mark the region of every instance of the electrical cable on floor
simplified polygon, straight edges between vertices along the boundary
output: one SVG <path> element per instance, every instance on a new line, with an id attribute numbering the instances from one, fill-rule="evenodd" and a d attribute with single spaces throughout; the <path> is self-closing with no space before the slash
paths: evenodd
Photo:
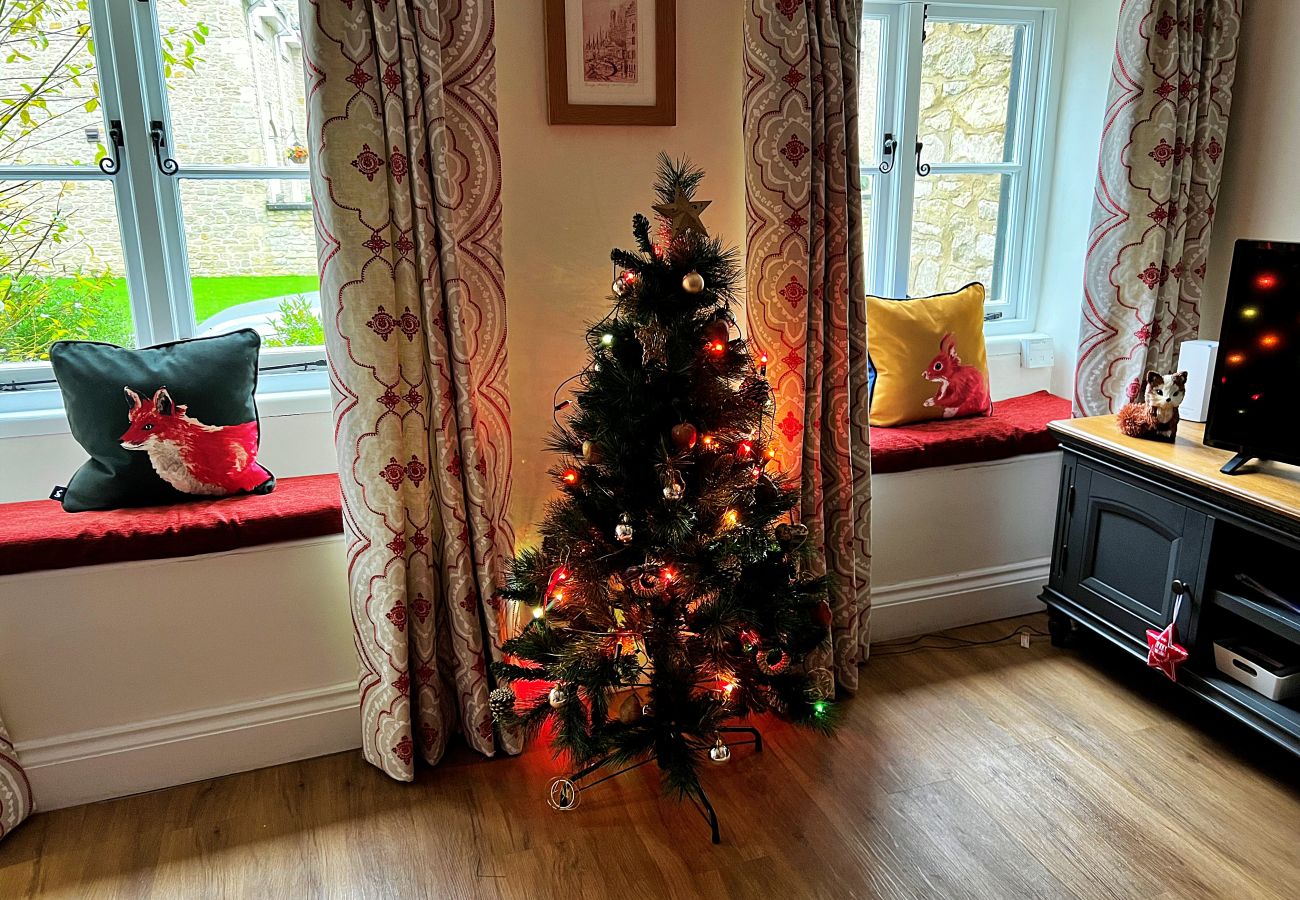
<path id="1" fill-rule="evenodd" d="M 1023 636 L 1050 637 L 1049 633 L 1029 626 L 1021 626 L 1011 632 L 996 638 L 980 640 L 973 640 L 938 632 L 926 634 L 906 640 L 890 641 L 872 645 L 870 654 L 872 658 L 878 657 L 902 655 L 928 650 L 952 650 L 994 645 L 1017 639 Z M 945 645 L 926 644 L 922 642 L 935 640 L 951 642 Z"/>

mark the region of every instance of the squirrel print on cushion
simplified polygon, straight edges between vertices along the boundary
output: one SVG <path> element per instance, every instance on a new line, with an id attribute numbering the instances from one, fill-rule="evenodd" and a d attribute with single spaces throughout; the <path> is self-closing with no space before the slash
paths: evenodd
<path id="1" fill-rule="evenodd" d="M 254 460 L 258 449 L 258 427 L 255 421 L 230 426 L 211 426 L 187 415 L 187 406 L 176 405 L 165 387 L 161 388 L 147 401 L 127 386 L 124 390 L 128 405 L 129 427 L 119 440 L 124 449 L 146 452 L 154 469 L 162 479 L 179 491 L 189 494 L 218 496 L 274 487 L 272 475 Z"/>
<path id="2" fill-rule="evenodd" d="M 938 384 L 938 390 L 934 397 L 925 400 L 924 407 L 940 407 L 945 418 L 989 413 L 992 405 L 985 375 L 978 367 L 963 365 L 957 353 L 954 335 L 950 331 L 941 339 L 939 352 L 922 374 L 925 379 Z"/>

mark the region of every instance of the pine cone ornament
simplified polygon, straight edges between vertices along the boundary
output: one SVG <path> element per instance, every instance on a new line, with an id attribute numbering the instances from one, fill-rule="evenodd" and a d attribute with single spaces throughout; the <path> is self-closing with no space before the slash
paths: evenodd
<path id="1" fill-rule="evenodd" d="M 739 581 L 743 570 L 741 561 L 736 555 L 728 555 L 718 561 L 717 566 L 720 575 L 726 580 L 731 582 L 735 582 Z"/>
<path id="2" fill-rule="evenodd" d="M 807 541 L 809 534 L 808 526 L 798 523 L 782 523 L 775 528 L 775 536 L 785 549 L 790 550 L 799 548 Z"/>
<path id="3" fill-rule="evenodd" d="M 515 707 L 516 698 L 512 688 L 502 686 L 495 689 L 489 693 L 488 700 L 490 712 L 496 720 L 500 721 L 513 715 Z"/>
<path id="4" fill-rule="evenodd" d="M 765 404 L 770 394 L 770 387 L 766 379 L 755 376 L 747 376 L 742 382 L 737 392 L 739 397 L 748 402 L 758 405 Z"/>

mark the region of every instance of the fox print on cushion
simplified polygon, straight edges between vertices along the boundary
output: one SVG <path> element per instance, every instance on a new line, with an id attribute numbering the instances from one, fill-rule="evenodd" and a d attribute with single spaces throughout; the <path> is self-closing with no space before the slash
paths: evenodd
<path id="1" fill-rule="evenodd" d="M 234 493 L 270 490 L 274 484 L 271 474 L 256 462 L 259 434 L 257 421 L 225 426 L 212 426 L 188 415 L 186 405 L 176 405 L 166 387 L 160 387 L 148 401 L 129 387 L 124 387 L 128 410 L 129 426 L 119 440 L 124 449 L 145 452 L 158 475 L 175 489 L 186 494 L 220 496 Z"/>
<path id="2" fill-rule="evenodd" d="M 953 332 L 948 332 L 941 338 L 939 351 L 922 374 L 923 378 L 939 385 L 936 394 L 923 402 L 925 407 L 939 407 L 944 418 L 984 414 L 989 414 L 992 405 L 987 378 L 983 370 L 977 366 L 963 365 L 957 352 L 956 340 Z"/>

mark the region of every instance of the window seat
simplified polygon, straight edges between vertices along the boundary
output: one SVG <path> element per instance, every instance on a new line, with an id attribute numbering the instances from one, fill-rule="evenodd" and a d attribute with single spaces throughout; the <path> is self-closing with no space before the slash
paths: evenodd
<path id="1" fill-rule="evenodd" d="M 270 494 L 197 501 L 166 506 L 66 514 L 57 502 L 46 500 L 0 504 L 0 575 L 119 562 L 198 555 L 278 542 L 341 533 L 342 523 L 339 478 L 334 474 L 281 478 Z"/>
<path id="2" fill-rule="evenodd" d="M 879 474 L 989 461 L 1054 450 L 1058 445 L 1046 427 L 1050 421 L 1070 418 L 1071 402 L 1045 391 L 1038 392 L 995 402 L 992 416 L 935 421 L 895 427 L 871 427 L 870 432 L 872 472 Z"/>

